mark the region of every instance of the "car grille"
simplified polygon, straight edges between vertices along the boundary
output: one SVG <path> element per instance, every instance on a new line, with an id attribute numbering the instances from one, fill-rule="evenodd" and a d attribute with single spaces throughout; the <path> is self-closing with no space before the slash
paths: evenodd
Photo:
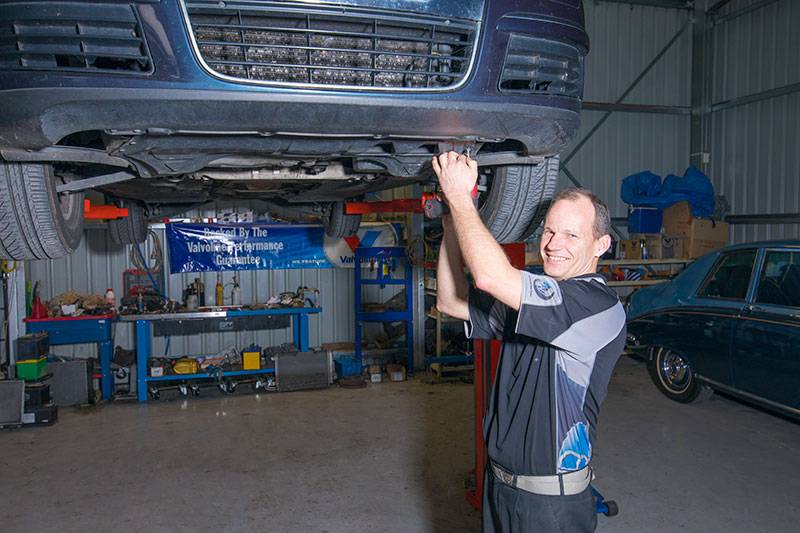
<path id="1" fill-rule="evenodd" d="M 100 71 L 149 72 L 152 68 L 152 62 L 147 51 L 140 24 L 134 6 L 128 3 L 74 2 L 14 2 L 4 5 L 0 11 L 0 70 L 21 70 L 34 69 L 79 71 L 96 70 Z"/>
<path id="2" fill-rule="evenodd" d="M 509 40 L 505 61 L 499 83 L 500 92 L 509 93 L 576 97 L 581 98 L 583 89 L 583 55 L 574 47 L 567 44 L 512 33 Z"/>
<path id="3" fill-rule="evenodd" d="M 477 34 L 477 23 L 413 15 L 361 10 L 331 11 L 319 6 L 301 8 L 295 5 L 267 3 L 237 7 L 228 2 L 225 7 L 216 7 L 218 2 L 190 2 L 186 5 L 188 18 L 202 60 L 208 68 L 221 75 L 243 81 L 300 86 L 414 90 L 442 90 L 459 86 L 468 73 Z"/>

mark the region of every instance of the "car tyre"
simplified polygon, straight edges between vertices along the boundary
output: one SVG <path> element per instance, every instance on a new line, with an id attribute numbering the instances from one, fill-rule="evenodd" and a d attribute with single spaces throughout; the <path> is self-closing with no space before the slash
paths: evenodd
<path id="1" fill-rule="evenodd" d="M 499 243 L 521 242 L 527 239 L 541 223 L 554 195 L 559 169 L 559 157 L 550 157 L 538 165 L 520 165 L 500 166 L 495 168 L 493 178 L 486 197 L 480 204 L 480 215 L 487 228 Z"/>
<path id="2" fill-rule="evenodd" d="M 108 220 L 108 226 L 109 236 L 114 243 L 122 245 L 129 244 L 137 244 L 145 242 L 147 235 L 147 222 L 144 207 L 140 204 L 133 202 L 128 202 L 123 206 L 128 209 L 128 216 L 123 218 Z"/>
<path id="3" fill-rule="evenodd" d="M 348 237 L 356 234 L 359 228 L 361 220 L 361 215 L 351 215 L 345 214 L 345 202 L 332 202 L 326 208 L 322 218 L 322 222 L 327 235 L 334 238 L 339 238 Z"/>
<path id="4" fill-rule="evenodd" d="M 58 259 L 71 253 L 80 245 L 83 229 L 83 197 L 83 192 L 59 194 L 56 189 L 59 180 L 53 173 L 53 168 L 50 164 L 0 162 L 0 254 L 4 259 L 23 260 Z"/>
<path id="5" fill-rule="evenodd" d="M 664 347 L 653 347 L 651 351 L 651 356 L 648 363 L 650 377 L 660 391 L 670 399 L 683 403 L 690 403 L 705 400 L 713 394 L 713 390 L 699 382 L 696 378 L 688 360 L 677 352 Z"/>

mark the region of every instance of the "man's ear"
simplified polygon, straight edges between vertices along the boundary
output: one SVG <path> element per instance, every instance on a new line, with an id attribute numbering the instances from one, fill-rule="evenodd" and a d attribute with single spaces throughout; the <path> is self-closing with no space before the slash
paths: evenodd
<path id="1" fill-rule="evenodd" d="M 611 247 L 611 239 L 610 235 L 606 234 L 596 240 L 595 247 L 595 256 L 599 258 L 601 256 Z"/>

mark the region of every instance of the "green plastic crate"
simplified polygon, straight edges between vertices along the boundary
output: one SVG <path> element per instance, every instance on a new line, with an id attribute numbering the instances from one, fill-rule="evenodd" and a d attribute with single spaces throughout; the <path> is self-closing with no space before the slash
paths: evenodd
<path id="1" fill-rule="evenodd" d="M 16 362 L 16 375 L 17 379 L 28 380 L 36 380 L 45 374 L 45 370 L 46 356 L 38 359 L 33 359 Z"/>

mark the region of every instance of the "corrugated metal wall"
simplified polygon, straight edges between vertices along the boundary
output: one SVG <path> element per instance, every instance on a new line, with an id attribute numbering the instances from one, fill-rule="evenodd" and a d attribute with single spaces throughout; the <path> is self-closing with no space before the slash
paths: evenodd
<path id="1" fill-rule="evenodd" d="M 718 192 L 726 196 L 731 205 L 733 214 L 800 213 L 800 92 L 788 94 L 713 112 L 711 126 L 711 174 Z M 789 85 L 800 83 L 800 63 L 796 60 L 800 47 L 800 3 L 796 0 L 780 0 L 766 4 L 752 0 L 735 0 L 721 10 L 712 34 L 713 58 L 713 73 L 711 102 L 715 104 Z M 736 225 L 732 233 L 734 242 L 781 238 L 798 238 L 800 226 L 796 224 L 770 225 Z M 724 19 L 742 8 L 763 6 L 730 19 Z"/>
<path id="2" fill-rule="evenodd" d="M 612 216 L 626 216 L 628 207 L 620 199 L 619 189 L 622 178 L 639 171 L 650 170 L 660 175 L 682 174 L 688 164 L 690 123 L 689 115 L 614 112 L 566 166 L 579 181 L 607 202 Z M 590 102 L 615 102 L 673 37 L 687 24 L 689 11 L 627 4 L 585 1 L 587 29 L 591 39 L 591 49 L 586 65 L 585 101 Z M 690 106 L 691 29 L 687 28 L 623 102 L 627 104 Z M 562 161 L 604 115 L 603 111 L 583 110 L 581 127 L 575 142 L 565 150 Z M 558 186 L 564 187 L 570 184 L 563 172 Z"/>

